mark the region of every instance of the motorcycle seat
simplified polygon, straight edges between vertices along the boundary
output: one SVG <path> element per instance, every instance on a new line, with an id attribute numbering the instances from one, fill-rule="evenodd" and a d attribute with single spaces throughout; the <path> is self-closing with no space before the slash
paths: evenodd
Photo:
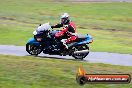
<path id="1" fill-rule="evenodd" d="M 81 40 L 86 39 L 86 36 L 85 35 L 77 34 L 77 39 Z"/>

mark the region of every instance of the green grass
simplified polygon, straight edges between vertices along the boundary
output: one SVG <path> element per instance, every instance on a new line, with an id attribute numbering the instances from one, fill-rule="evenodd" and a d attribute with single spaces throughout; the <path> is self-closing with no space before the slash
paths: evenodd
<path id="1" fill-rule="evenodd" d="M 122 53 L 130 53 L 131 55 L 132 51 L 132 47 L 131 49 L 132 45 L 131 47 L 132 43 L 132 36 L 130 32 L 124 31 L 125 32 L 119 31 L 113 31 L 97 30 L 79 30 L 79 32 L 83 31 L 84 34 L 87 33 L 91 34 L 93 37 L 94 41 L 90 46 L 91 50 L 94 51 L 103 51 L 107 52 Z"/>
<path id="2" fill-rule="evenodd" d="M 118 74 L 127 74 L 125 73 L 132 75 L 132 67 L 127 66 L 123 66 L 111 65 L 106 64 L 82 62 L 70 60 L 58 59 L 42 58 L 36 57 L 32 57 L 24 56 L 26 57 L 7 56 L 1 55 L 0 58 L 0 88 L 83 88 L 112 88 L 131 88 L 132 84 L 131 83 L 129 84 L 87 84 L 83 86 L 81 86 L 77 84 L 75 79 L 77 70 L 80 65 L 82 64 L 87 73 L 94 74 L 113 74 L 111 73 Z"/>
<path id="3" fill-rule="evenodd" d="M 59 18 L 60 14 L 64 12 L 68 12 L 71 16 L 72 21 L 76 23 L 78 31 L 78 33 L 86 34 L 87 33 L 91 34 L 93 36 L 94 40 L 93 44 L 91 44 L 91 51 L 103 51 L 110 52 L 123 53 L 127 53 L 131 54 L 132 50 L 132 7 L 132 3 L 76 3 L 68 4 L 71 2 L 48 2 L 49 0 L 44 1 L 42 0 L 25 0 L 21 1 L 17 0 L 5 0 L 0 2 L 0 33 L 1 31 L 0 40 L 0 44 L 4 44 L 23 45 L 27 42 L 28 38 L 32 37 L 32 31 L 41 23 L 50 22 L 51 24 L 55 24 L 59 22 Z"/>

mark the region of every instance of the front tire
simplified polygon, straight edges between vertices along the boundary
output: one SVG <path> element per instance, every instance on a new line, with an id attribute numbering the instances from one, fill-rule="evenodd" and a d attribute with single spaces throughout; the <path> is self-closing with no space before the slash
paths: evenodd
<path id="1" fill-rule="evenodd" d="M 81 46 L 76 46 L 74 47 L 74 51 L 72 55 L 72 57 L 74 57 L 76 59 L 83 60 L 83 58 L 85 58 L 89 53 L 89 47 L 86 45 L 79 45 Z M 75 51 L 81 51 L 82 50 L 88 50 L 88 52 L 86 53 L 82 53 L 74 54 Z"/>
<path id="2" fill-rule="evenodd" d="M 36 55 L 36 56 L 41 53 L 43 49 L 42 46 L 43 45 L 35 46 L 37 45 L 27 43 L 26 46 L 26 51 L 31 55 Z"/>

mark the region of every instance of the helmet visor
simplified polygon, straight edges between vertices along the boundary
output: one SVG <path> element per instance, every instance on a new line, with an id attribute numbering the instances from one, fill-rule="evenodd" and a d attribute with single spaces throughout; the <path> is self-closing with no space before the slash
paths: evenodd
<path id="1" fill-rule="evenodd" d="M 61 18 L 61 24 L 66 24 L 68 22 L 68 18 Z"/>
<path id="2" fill-rule="evenodd" d="M 61 23 L 64 24 L 65 20 L 65 18 L 61 18 Z"/>

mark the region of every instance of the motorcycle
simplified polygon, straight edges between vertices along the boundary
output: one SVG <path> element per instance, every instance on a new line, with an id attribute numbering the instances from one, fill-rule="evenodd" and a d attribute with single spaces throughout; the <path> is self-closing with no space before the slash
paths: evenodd
<path id="1" fill-rule="evenodd" d="M 51 25 L 50 27 L 49 23 L 46 23 L 40 26 L 33 32 L 33 36 L 34 36 L 33 38 L 29 39 L 26 45 L 26 51 L 31 55 L 36 55 L 36 56 L 42 52 L 45 54 L 54 55 L 59 55 L 64 56 L 68 55 L 74 57 L 76 59 L 78 59 L 83 60 L 89 53 L 89 47 L 88 45 L 93 42 L 93 41 L 92 37 L 88 34 L 84 35 L 76 34 L 77 38 L 75 42 L 73 42 L 70 44 L 68 44 L 69 49 L 64 49 L 64 47 L 61 41 L 60 40 L 65 38 L 63 37 L 59 39 L 59 40 L 55 38 L 55 34 L 60 31 L 62 30 L 50 30 Z"/>

